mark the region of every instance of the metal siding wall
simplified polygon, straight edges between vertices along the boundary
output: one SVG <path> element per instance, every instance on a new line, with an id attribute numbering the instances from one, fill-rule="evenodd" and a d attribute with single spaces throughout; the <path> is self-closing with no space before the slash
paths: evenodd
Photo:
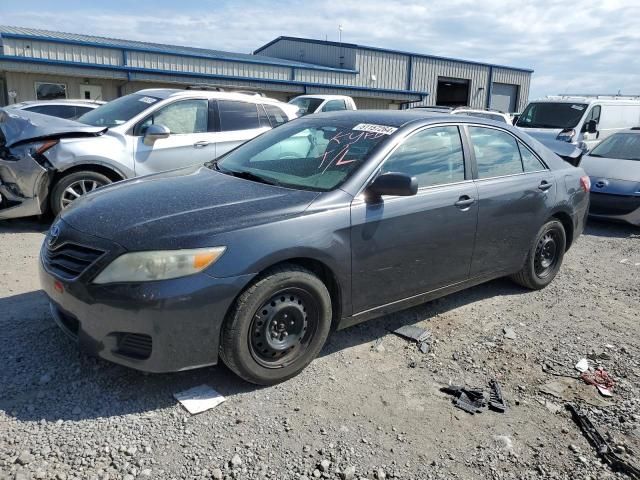
<path id="1" fill-rule="evenodd" d="M 290 78 L 290 68 L 264 65 L 248 64 L 243 63 L 212 60 L 142 52 L 128 52 L 128 66 L 136 68 L 193 73 L 200 74 L 240 76 L 269 79 L 286 80 Z"/>
<path id="2" fill-rule="evenodd" d="M 498 68 L 494 68 L 493 81 L 497 83 L 502 83 L 518 85 L 518 99 L 516 109 L 519 113 L 523 110 L 528 102 L 530 83 L 531 77 L 531 73 L 527 72 Z"/>
<path id="3" fill-rule="evenodd" d="M 261 51 L 259 55 L 285 59 L 301 62 L 310 63 L 337 68 L 346 68 L 350 69 L 354 68 L 356 61 L 356 54 L 355 49 L 347 47 L 338 46 L 304 42 L 299 42 L 288 40 L 281 40 Z M 340 58 L 341 54 L 344 57 L 341 64 Z"/>
<path id="4" fill-rule="evenodd" d="M 457 62 L 437 59 L 432 59 L 421 57 L 414 57 L 412 73 L 412 89 L 422 91 L 427 91 L 430 95 L 420 104 L 427 105 L 436 105 L 438 77 L 446 77 L 470 80 L 469 85 L 470 106 L 477 108 L 485 108 L 488 84 L 489 66 L 466 64 Z"/>
<path id="5" fill-rule="evenodd" d="M 57 43 L 7 38 L 3 38 L 3 46 L 4 54 L 32 58 L 62 61 L 88 63 L 117 66 L 122 65 L 122 55 L 121 50 L 105 48 L 99 48 L 87 46 L 71 45 Z"/>
<path id="6" fill-rule="evenodd" d="M 406 75 L 409 58 L 403 55 L 359 49 L 357 53 L 357 57 L 356 68 L 359 72 L 356 79 L 355 85 L 364 87 L 390 89 L 406 90 Z M 376 77 L 375 81 L 370 80 L 372 75 Z"/>

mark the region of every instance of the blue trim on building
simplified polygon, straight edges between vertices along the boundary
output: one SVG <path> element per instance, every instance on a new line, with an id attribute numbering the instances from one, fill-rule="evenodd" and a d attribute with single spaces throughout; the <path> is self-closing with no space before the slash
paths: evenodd
<path id="1" fill-rule="evenodd" d="M 131 47 L 116 44 L 92 42 L 78 40 L 64 39 L 42 36 L 8 33 L 0 33 L 0 38 L 8 38 L 74 45 L 114 49 L 126 51 L 180 56 L 188 58 L 207 59 L 212 60 L 272 66 L 284 68 L 289 68 L 293 67 L 302 69 L 357 74 L 358 70 L 336 68 L 298 62 L 288 61 L 284 59 L 273 59 L 279 61 L 273 61 L 258 59 L 252 59 L 244 57 L 237 57 L 230 53 L 228 57 L 223 55 L 189 53 L 177 50 L 155 48 Z"/>
<path id="2" fill-rule="evenodd" d="M 417 53 L 391 49 L 354 44 L 303 38 L 299 37 L 281 36 L 254 50 L 253 54 L 256 55 L 270 46 L 282 40 L 294 41 L 315 44 L 352 48 L 402 55 L 410 57 L 415 57 L 456 62 L 461 63 L 488 67 L 501 68 L 529 73 L 533 73 L 534 70 L 525 68 L 508 66 L 468 60 L 459 59 L 448 57 Z"/>
<path id="3" fill-rule="evenodd" d="M 339 85 L 297 81 L 298 80 L 283 80 L 252 77 L 231 76 L 214 74 L 206 74 L 134 67 L 127 65 L 122 66 L 116 65 L 105 65 L 75 62 L 62 61 L 7 55 L 0 55 L 0 61 L 4 60 L 8 61 L 63 66 L 116 71 L 127 73 L 128 80 L 131 80 L 131 73 L 147 73 L 165 75 L 227 80 L 236 81 L 243 81 L 258 82 L 270 84 L 301 86 L 305 89 L 308 87 L 349 90 L 368 92 L 405 95 L 422 96 L 429 96 L 428 92 L 404 90 L 383 89 L 348 85 Z"/>

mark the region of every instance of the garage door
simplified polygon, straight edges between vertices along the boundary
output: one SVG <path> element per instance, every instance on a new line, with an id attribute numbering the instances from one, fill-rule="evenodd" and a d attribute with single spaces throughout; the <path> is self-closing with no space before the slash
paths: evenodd
<path id="1" fill-rule="evenodd" d="M 517 103 L 518 91 L 518 86 L 516 85 L 500 83 L 493 83 L 491 95 L 491 109 L 506 112 L 515 112 Z"/>

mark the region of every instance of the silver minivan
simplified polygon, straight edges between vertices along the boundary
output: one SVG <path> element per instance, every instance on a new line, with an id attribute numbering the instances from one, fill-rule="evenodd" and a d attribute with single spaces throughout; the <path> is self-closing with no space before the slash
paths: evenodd
<path id="1" fill-rule="evenodd" d="M 6 109 L 0 127 L 0 219 L 41 214 L 47 209 L 47 202 L 55 215 L 82 195 L 111 182 L 206 162 L 214 159 L 252 138 L 297 116 L 297 107 L 265 97 L 237 93 L 200 90 L 148 89 L 116 99 L 83 115 L 75 122 Z"/>

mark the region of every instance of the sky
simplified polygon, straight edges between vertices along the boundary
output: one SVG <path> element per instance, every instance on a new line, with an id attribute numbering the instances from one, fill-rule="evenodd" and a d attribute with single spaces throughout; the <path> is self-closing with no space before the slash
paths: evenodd
<path id="1" fill-rule="evenodd" d="M 94 2 L 70 0 L 64 1 L 0 0 L 0 24 L 207 48 L 247 53 L 281 35 L 337 40 L 342 25 L 342 40 L 351 43 L 535 69 L 529 98 L 562 93 L 607 93 L 640 94 L 640 0 L 583 0 L 576 2 L 545 0 L 424 0 L 420 1 L 388 0 L 325 0 L 303 1 L 151 0 Z"/>

